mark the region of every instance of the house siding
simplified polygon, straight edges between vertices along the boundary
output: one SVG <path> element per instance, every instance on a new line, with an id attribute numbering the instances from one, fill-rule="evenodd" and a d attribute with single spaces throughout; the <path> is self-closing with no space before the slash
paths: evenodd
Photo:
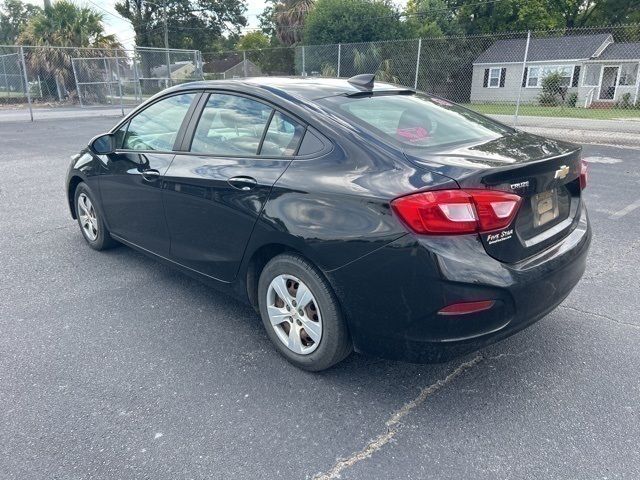
<path id="1" fill-rule="evenodd" d="M 543 88 L 537 88 L 521 87 L 522 83 L 522 64 L 495 64 L 490 64 L 474 65 L 473 70 L 472 85 L 470 99 L 472 103 L 516 103 L 521 89 L 521 103 L 536 103 Z M 484 72 L 486 68 L 502 68 L 506 68 L 505 86 L 501 88 L 488 88 L 483 86 Z M 584 62 L 537 62 L 533 63 L 527 63 L 527 67 L 549 65 L 568 66 L 579 65 L 581 68 L 579 81 L 578 85 L 581 85 L 584 72 Z M 576 92 L 580 95 L 580 87 L 570 87 L 567 93 Z M 585 96 L 589 88 L 585 88 Z"/>

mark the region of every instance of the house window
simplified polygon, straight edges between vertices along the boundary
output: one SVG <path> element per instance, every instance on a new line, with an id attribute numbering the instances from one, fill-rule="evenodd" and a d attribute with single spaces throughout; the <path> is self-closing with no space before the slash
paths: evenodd
<path id="1" fill-rule="evenodd" d="M 500 87 L 501 68 L 491 68 L 489 74 L 489 80 L 488 87 L 491 88 L 496 88 Z"/>
<path id="2" fill-rule="evenodd" d="M 627 86 L 631 86 L 636 84 L 637 75 L 638 71 L 638 64 L 622 64 L 620 68 L 619 85 Z"/>
<path id="3" fill-rule="evenodd" d="M 583 81 L 583 86 L 598 86 L 599 84 L 601 69 L 601 65 L 586 65 L 585 75 Z"/>
<path id="4" fill-rule="evenodd" d="M 530 67 L 528 71 L 528 74 L 527 87 L 536 87 L 538 86 L 540 71 L 540 67 Z"/>
<path id="5" fill-rule="evenodd" d="M 538 88 L 542 86 L 543 79 L 549 74 L 557 72 L 561 74 L 561 85 L 569 87 L 571 85 L 574 68 L 572 65 L 556 66 L 550 65 L 552 66 L 530 67 L 528 73 L 527 87 L 534 88 Z"/>

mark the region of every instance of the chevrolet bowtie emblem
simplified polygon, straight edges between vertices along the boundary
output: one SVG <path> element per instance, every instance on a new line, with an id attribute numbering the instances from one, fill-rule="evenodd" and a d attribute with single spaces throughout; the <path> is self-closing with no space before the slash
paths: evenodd
<path id="1" fill-rule="evenodd" d="M 555 171 L 555 175 L 554 178 L 557 179 L 564 179 L 569 173 L 570 169 L 567 165 L 562 165 L 559 169 Z"/>

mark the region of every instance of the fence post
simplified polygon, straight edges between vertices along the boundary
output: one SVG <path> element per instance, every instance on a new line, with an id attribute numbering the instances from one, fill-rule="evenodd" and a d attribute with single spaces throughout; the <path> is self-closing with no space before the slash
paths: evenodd
<path id="1" fill-rule="evenodd" d="M 515 127 L 517 124 L 522 93 L 523 86 L 522 85 L 527 61 L 530 42 L 531 31 L 529 30 L 527 33 L 527 38 L 524 56 L 522 69 L 520 79 L 519 89 L 514 116 L 513 126 Z"/>
<path id="2" fill-rule="evenodd" d="M 113 101 L 113 90 L 112 88 L 110 79 L 111 75 L 111 70 L 110 66 L 108 66 L 106 57 L 103 57 L 103 62 L 105 70 L 107 77 L 107 85 L 111 101 Z"/>
<path id="3" fill-rule="evenodd" d="M 302 49 L 302 71 L 301 73 L 303 77 L 306 76 L 305 57 L 305 47 L 303 44 Z"/>
<path id="4" fill-rule="evenodd" d="M 247 64 L 246 55 L 246 51 L 243 50 L 243 74 L 245 78 L 248 76 L 247 73 Z"/>
<path id="5" fill-rule="evenodd" d="M 123 100 L 122 90 L 122 86 L 120 74 L 119 62 L 118 53 L 116 49 L 115 53 L 116 69 L 116 76 L 118 83 L 118 88 L 120 100 L 121 113 L 123 117 L 124 115 Z"/>
<path id="6" fill-rule="evenodd" d="M 337 77 L 340 78 L 341 60 L 341 44 L 338 44 L 338 58 L 337 73 Z"/>
<path id="7" fill-rule="evenodd" d="M 170 49 L 166 48 L 166 61 L 168 72 L 166 83 L 166 87 L 168 87 L 172 85 L 171 73 L 170 64 L 170 57 L 169 50 Z"/>
<path id="8" fill-rule="evenodd" d="M 80 103 L 81 108 L 83 108 L 84 107 L 81 93 L 80 88 L 80 84 L 78 80 L 77 72 L 75 66 L 75 61 L 74 63 L 75 58 L 71 58 L 72 71 L 73 71 L 75 83 L 76 85 L 76 90 L 78 94 L 78 98 Z"/>
<path id="9" fill-rule="evenodd" d="M 31 122 L 33 122 L 33 113 L 31 100 L 30 91 L 28 80 L 27 68 L 24 55 L 24 50 L 22 46 L 20 46 L 20 55 L 23 69 L 23 73 L 25 86 L 25 90 L 27 97 L 29 107 L 30 117 Z"/>
<path id="10" fill-rule="evenodd" d="M 636 75 L 636 86 L 634 100 L 634 105 L 637 105 L 640 89 L 640 63 L 639 61 L 638 68 Z"/>
<path id="11" fill-rule="evenodd" d="M 422 42 L 422 38 L 419 39 L 418 47 L 416 63 L 416 67 L 414 83 L 414 89 L 417 90 L 418 81 L 418 77 L 420 64 L 421 48 Z"/>
<path id="12" fill-rule="evenodd" d="M 10 95 L 10 89 L 8 83 L 8 78 L 6 70 L 5 62 L 4 58 L 5 58 L 4 54 L 1 58 L 2 58 L 2 63 L 4 75 L 4 86 L 7 92 L 7 96 L 9 99 Z"/>
<path id="13" fill-rule="evenodd" d="M 142 102 L 142 87 L 140 84 L 140 80 L 138 74 L 138 67 L 137 56 L 138 52 L 137 48 L 134 48 L 132 60 L 132 64 L 134 77 L 134 93 L 136 102 Z"/>

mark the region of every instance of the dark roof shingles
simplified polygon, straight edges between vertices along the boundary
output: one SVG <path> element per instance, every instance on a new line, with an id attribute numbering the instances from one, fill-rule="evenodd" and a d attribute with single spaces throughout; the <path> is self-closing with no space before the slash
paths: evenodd
<path id="1" fill-rule="evenodd" d="M 546 61 L 580 59 L 591 58 L 610 36 L 609 34 L 597 34 L 595 35 L 582 35 L 544 38 L 534 38 L 530 40 L 529 52 L 527 57 L 528 61 Z M 523 62 L 526 44 L 526 38 L 518 38 L 519 39 L 498 40 L 478 57 L 474 63 L 490 63 Z"/>
<path id="2" fill-rule="evenodd" d="M 638 61 L 640 58 L 640 42 L 635 42 L 631 43 L 614 43 L 607 46 L 607 47 L 597 59 L 602 60 L 634 60 Z"/>

